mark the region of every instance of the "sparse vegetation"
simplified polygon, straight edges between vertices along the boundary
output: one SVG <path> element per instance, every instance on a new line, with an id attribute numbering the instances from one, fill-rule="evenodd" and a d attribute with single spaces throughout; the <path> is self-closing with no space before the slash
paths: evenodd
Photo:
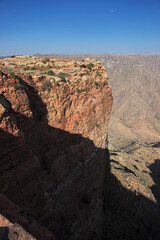
<path id="1" fill-rule="evenodd" d="M 55 76 L 55 73 L 51 70 L 49 70 L 48 73 L 48 75 Z"/>
<path id="2" fill-rule="evenodd" d="M 87 68 L 91 71 L 94 66 L 94 64 L 93 63 L 89 63 L 88 65 L 87 63 Z"/>
<path id="3" fill-rule="evenodd" d="M 32 69 L 30 70 L 36 70 L 38 69 L 34 66 L 30 68 Z"/>
<path id="4" fill-rule="evenodd" d="M 29 70 L 29 66 L 27 66 L 22 70 L 26 71 Z"/>
<path id="5" fill-rule="evenodd" d="M 49 65 L 47 65 L 47 68 L 53 68 L 53 66 Z"/>
<path id="6" fill-rule="evenodd" d="M 89 77 L 90 73 L 87 69 L 86 73 Z"/>
<path id="7" fill-rule="evenodd" d="M 80 88 L 79 90 L 78 86 L 76 90 L 79 95 L 80 92 Z"/>
<path id="8" fill-rule="evenodd" d="M 97 89 L 99 87 L 99 83 L 97 81 L 94 82 L 96 87 Z"/>
<path id="9" fill-rule="evenodd" d="M 101 77 L 102 75 L 98 72 L 97 71 L 97 76 Z"/>
<path id="10" fill-rule="evenodd" d="M 100 128 L 100 126 L 97 122 L 96 124 L 96 127 L 99 128 Z"/>
<path id="11" fill-rule="evenodd" d="M 42 72 L 39 74 L 47 74 L 47 72 Z"/>
<path id="12" fill-rule="evenodd" d="M 91 110 L 93 111 L 93 113 L 97 112 L 94 110 L 96 109 Z"/>
<path id="13" fill-rule="evenodd" d="M 66 73 L 60 72 L 57 76 L 61 78 L 61 77 L 65 77 L 65 78 L 70 76 L 70 74 Z"/>
<path id="14" fill-rule="evenodd" d="M 67 73 L 60 72 L 57 76 L 60 78 L 61 78 L 62 83 L 63 82 L 66 82 L 66 77 L 71 76 Z"/>
<path id="15" fill-rule="evenodd" d="M 46 58 L 42 59 L 42 61 L 44 64 L 50 61 L 50 58 Z"/>
<path id="16" fill-rule="evenodd" d="M 52 88 L 52 83 L 48 80 L 46 80 L 43 85 L 43 90 L 48 90 L 46 91 L 50 92 Z"/>

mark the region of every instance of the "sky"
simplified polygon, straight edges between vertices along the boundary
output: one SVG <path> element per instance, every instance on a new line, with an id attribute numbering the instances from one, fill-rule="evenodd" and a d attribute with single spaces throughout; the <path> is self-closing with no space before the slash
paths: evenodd
<path id="1" fill-rule="evenodd" d="M 153 53 L 160 53 L 160 0 L 74 0 L 0 0 L 0 56 L 15 55 L 19 55 L 23 54 L 32 55 L 37 53 L 44 54 L 102 54 Z"/>

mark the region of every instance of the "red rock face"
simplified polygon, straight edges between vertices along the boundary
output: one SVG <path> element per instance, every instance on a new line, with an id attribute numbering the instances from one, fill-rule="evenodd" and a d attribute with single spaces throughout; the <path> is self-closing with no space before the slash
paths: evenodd
<path id="1" fill-rule="evenodd" d="M 82 66 L 79 71 L 72 71 L 65 82 L 60 82 L 52 77 L 41 77 L 35 76 L 31 77 L 23 76 L 22 75 L 12 80 L 7 74 L 5 82 L 1 80 L 1 93 L 0 103 L 1 109 L 0 136 L 0 191 L 9 199 L 42 226 L 48 231 L 52 232 L 59 239 L 99 239 L 102 225 L 103 183 L 105 171 L 106 152 L 105 151 L 107 138 L 108 124 L 112 103 L 112 98 L 111 89 L 108 84 L 107 75 L 103 67 L 96 61 L 88 76 Z M 16 218 L 17 223 L 21 224 L 26 230 L 39 239 L 44 239 L 45 232 L 39 231 L 37 236 L 34 231 L 34 227 L 28 227 Z M 47 80 L 52 86 L 49 90 L 44 84 Z M 45 239 L 54 239 L 54 236 L 48 234 Z M 72 62 L 65 63 L 72 69 Z M 102 73 L 97 76 L 97 71 Z M 76 65 L 80 64 L 78 60 Z"/>

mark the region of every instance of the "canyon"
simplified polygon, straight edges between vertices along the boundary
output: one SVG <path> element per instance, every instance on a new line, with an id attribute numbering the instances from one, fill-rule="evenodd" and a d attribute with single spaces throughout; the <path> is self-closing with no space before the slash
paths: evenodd
<path id="1" fill-rule="evenodd" d="M 50 59 L 42 60 L 35 57 L 25 56 L 17 56 L 13 58 L 2 59 L 0 63 L 2 67 L 0 82 L 0 137 L 0 178 L 1 234 L 12 239 L 101 239 L 103 224 L 103 214 L 104 190 L 106 186 L 105 175 L 109 169 L 109 159 L 107 149 L 107 143 L 108 125 L 112 103 L 112 97 L 111 88 L 108 84 L 108 75 L 100 62 L 92 59 L 78 60 L 60 60 Z M 41 69 L 48 72 L 42 74 L 35 72 Z M 29 69 L 34 70 L 34 74 L 29 74 Z"/>
<path id="2" fill-rule="evenodd" d="M 16 56 L 0 59 L 0 147 L 0 189 L 1 193 L 0 198 L 1 213 L 0 217 L 0 234 L 16 239 L 76 239 L 80 240 L 97 239 L 110 240 L 125 239 L 160 239 L 160 195 L 159 191 L 160 179 L 160 150 L 159 146 L 160 132 L 159 110 L 160 96 L 160 87 L 159 83 L 160 75 L 160 55 L 111 55 L 107 54 L 95 55 L 39 55 L 33 56 Z"/>

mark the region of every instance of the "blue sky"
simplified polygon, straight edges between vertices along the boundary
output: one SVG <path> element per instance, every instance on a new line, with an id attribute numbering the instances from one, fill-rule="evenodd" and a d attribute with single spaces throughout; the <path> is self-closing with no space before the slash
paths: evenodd
<path id="1" fill-rule="evenodd" d="M 74 0 L 17 0 L 0 0 L 0 56 L 13 55 L 19 54 L 52 53 L 66 54 L 111 53 L 160 53 L 160 0 L 85 0 L 78 1 Z"/>

